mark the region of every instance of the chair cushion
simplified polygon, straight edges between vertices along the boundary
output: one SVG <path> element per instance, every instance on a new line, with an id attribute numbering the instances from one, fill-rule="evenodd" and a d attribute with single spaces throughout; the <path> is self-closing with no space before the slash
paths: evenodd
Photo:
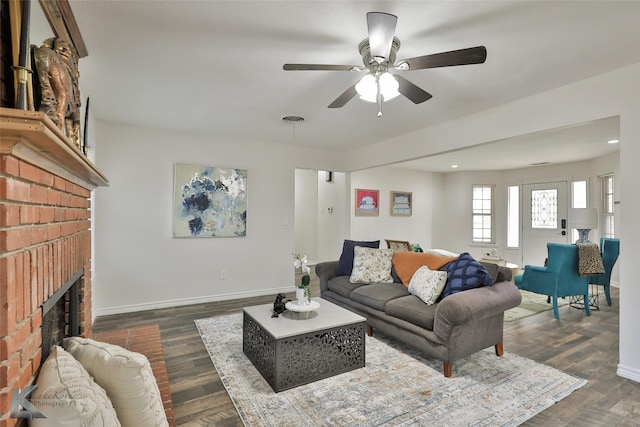
<path id="1" fill-rule="evenodd" d="M 484 286 L 492 286 L 493 282 L 489 273 L 485 267 L 477 261 L 468 253 L 463 253 L 455 260 L 449 263 L 446 268 L 447 274 L 447 282 L 439 300 L 449 295 L 459 292 Z"/>
<path id="2" fill-rule="evenodd" d="M 380 283 L 361 286 L 351 292 L 350 298 L 355 301 L 384 312 L 386 303 L 397 298 L 409 295 L 406 287 L 399 283 Z"/>
<path id="3" fill-rule="evenodd" d="M 392 249 L 376 249 L 356 246 L 354 249 L 354 259 L 352 272 L 349 280 L 354 283 L 391 283 L 394 281 L 391 275 L 392 263 L 392 259 L 394 252 Z"/>
<path id="4" fill-rule="evenodd" d="M 357 246 L 375 248 L 379 248 L 380 241 L 361 241 L 345 240 L 343 244 L 343 249 L 336 268 L 336 276 L 350 276 L 352 272 L 353 267 L 354 253 L 354 247 Z"/>
<path id="5" fill-rule="evenodd" d="M 437 304 L 427 305 L 417 297 L 413 295 L 408 295 L 408 296 L 397 298 L 387 302 L 385 309 L 386 314 L 411 323 L 428 330 L 433 331 L 434 320 L 437 307 Z"/>
<path id="6" fill-rule="evenodd" d="M 423 266 L 427 266 L 432 270 L 437 270 L 448 263 L 456 259 L 456 257 L 448 257 L 426 252 L 425 253 L 409 252 L 395 252 L 393 256 L 392 262 L 396 272 L 405 286 L 409 286 L 410 280 L 418 269 Z"/>

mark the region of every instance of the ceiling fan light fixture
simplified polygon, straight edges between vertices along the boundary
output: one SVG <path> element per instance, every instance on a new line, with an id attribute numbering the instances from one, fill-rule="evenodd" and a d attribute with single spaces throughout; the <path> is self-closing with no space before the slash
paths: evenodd
<path id="1" fill-rule="evenodd" d="M 385 101 L 391 100 L 396 97 L 400 94 L 398 90 L 399 86 L 398 82 L 391 73 L 385 72 L 379 77 L 380 87 L 381 94 L 383 95 Z"/>
<path id="2" fill-rule="evenodd" d="M 355 88 L 356 92 L 360 95 L 361 99 L 368 102 L 377 102 L 378 83 L 380 87 L 380 93 L 382 96 L 384 101 L 388 101 L 399 95 L 398 89 L 400 85 L 390 72 L 384 72 L 377 78 L 370 74 L 365 75 L 356 85 Z"/>

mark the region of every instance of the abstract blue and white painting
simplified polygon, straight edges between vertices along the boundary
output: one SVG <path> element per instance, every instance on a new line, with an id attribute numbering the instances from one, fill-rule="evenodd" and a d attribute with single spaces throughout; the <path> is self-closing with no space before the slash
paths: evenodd
<path id="1" fill-rule="evenodd" d="M 214 167 L 175 163 L 173 237 L 239 237 L 246 236 L 247 203 L 247 171 L 242 169 Z"/>

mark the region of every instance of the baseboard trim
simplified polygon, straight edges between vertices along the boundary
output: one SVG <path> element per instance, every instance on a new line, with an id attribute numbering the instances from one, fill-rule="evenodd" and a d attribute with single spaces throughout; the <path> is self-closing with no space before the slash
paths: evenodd
<path id="1" fill-rule="evenodd" d="M 94 321 L 96 317 L 150 310 L 157 309 L 180 306 L 221 301 L 260 296 L 271 295 L 290 292 L 294 290 L 290 285 L 286 287 L 266 289 L 255 291 L 230 293 L 226 294 L 212 295 L 203 297 L 187 298 L 174 300 L 160 301 L 138 304 L 105 308 L 96 308 L 93 313 Z"/>
<path id="2" fill-rule="evenodd" d="M 617 372 L 616 372 L 618 376 L 638 382 L 640 382 L 640 370 L 624 366 L 620 364 L 618 364 Z"/>

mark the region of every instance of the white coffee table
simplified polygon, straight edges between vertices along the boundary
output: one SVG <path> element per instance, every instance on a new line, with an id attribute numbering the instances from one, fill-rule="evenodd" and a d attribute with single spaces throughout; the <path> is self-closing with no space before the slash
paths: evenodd
<path id="1" fill-rule="evenodd" d="M 311 315 L 307 316 L 308 312 L 298 313 L 286 312 L 276 318 L 272 317 L 273 303 L 243 308 L 243 351 L 272 388 L 277 392 L 332 376 L 365 366 L 365 318 L 320 298 L 312 298 L 313 305 L 318 305 Z"/>

